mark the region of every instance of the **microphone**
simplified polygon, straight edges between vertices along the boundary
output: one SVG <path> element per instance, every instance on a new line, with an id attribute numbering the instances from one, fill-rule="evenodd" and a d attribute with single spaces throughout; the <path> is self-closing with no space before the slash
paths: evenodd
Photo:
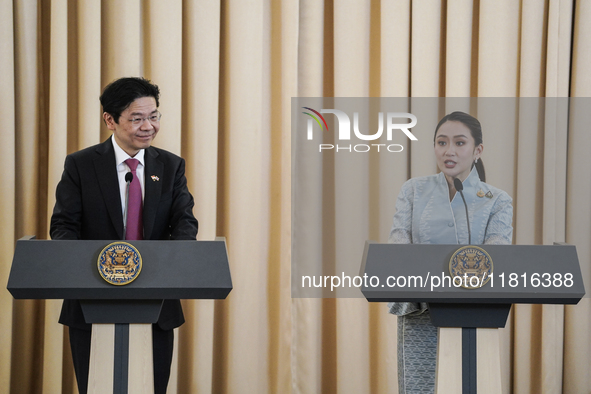
<path id="1" fill-rule="evenodd" d="M 469 218 L 467 203 L 466 202 L 463 193 L 463 184 L 458 178 L 454 178 L 454 185 L 455 189 L 459 192 L 462 198 L 465 207 L 466 213 L 467 224 L 469 237 L 469 244 L 471 244 L 471 234 Z"/>
<path id="2" fill-rule="evenodd" d="M 463 195 L 462 190 L 463 192 L 463 184 L 458 178 L 454 178 L 454 186 L 456 190 L 460 192 L 463 197 Z M 130 174 L 132 173 L 127 173 Z M 127 175 L 126 178 L 127 180 Z"/>
<path id="3" fill-rule="evenodd" d="M 124 241 L 126 237 L 127 215 L 128 208 L 129 192 L 130 184 L 133 180 L 133 176 L 132 172 L 127 172 L 125 176 L 126 187 L 126 191 L 125 206 L 123 215 L 124 229 L 123 239 Z"/>

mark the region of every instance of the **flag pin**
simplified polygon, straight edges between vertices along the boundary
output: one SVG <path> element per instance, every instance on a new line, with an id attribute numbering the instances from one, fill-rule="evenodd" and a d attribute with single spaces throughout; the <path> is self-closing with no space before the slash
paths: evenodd
<path id="1" fill-rule="evenodd" d="M 151 177 L 153 181 L 159 181 L 159 177 L 155 175 L 152 175 Z"/>

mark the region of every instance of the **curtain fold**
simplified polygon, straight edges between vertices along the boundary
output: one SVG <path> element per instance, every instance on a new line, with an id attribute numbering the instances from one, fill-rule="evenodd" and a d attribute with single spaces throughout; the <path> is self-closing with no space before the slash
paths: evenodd
<path id="1" fill-rule="evenodd" d="M 0 174 L 0 182 L 7 186 L 4 192 L 0 194 L 0 220 L 3 225 L 0 247 L 6 251 L 14 250 L 15 232 L 15 214 L 16 196 L 15 192 L 16 176 L 16 139 L 15 135 L 16 125 L 16 98 L 15 87 L 16 83 L 15 62 L 15 42 L 14 25 L 16 24 L 13 12 L 13 5 L 9 2 L 1 2 L 0 7 L 0 70 L 4 70 L 0 79 L 0 88 L 3 93 L 0 97 L 0 116 L 3 120 L 5 132 L 0 133 L 0 165 L 3 170 Z M 12 372 L 12 352 L 14 338 L 12 334 L 13 320 L 13 303 L 12 296 L 6 291 L 0 291 L 0 334 L 0 365 L 11 367 L 0 368 L 0 390 L 9 391 Z M 8 278 L 12 261 L 11 253 L 7 252 L 0 257 L 0 278 Z"/>
<path id="2" fill-rule="evenodd" d="M 292 299 L 291 354 L 292 392 L 309 393 L 322 392 L 324 364 L 331 361 L 322 356 L 323 345 L 328 348 L 322 340 L 323 323 L 322 325 L 323 307 L 321 299 L 296 299 Z M 318 6 L 318 2 L 311 0 L 301 0 L 299 4 L 298 16 L 297 69 L 297 91 L 290 96 L 322 97 L 324 82 L 324 62 L 326 49 L 324 43 L 325 17 L 324 11 L 326 7 Z M 307 159 L 311 165 L 303 169 L 306 173 L 306 182 L 292 184 L 292 193 L 290 201 L 301 201 L 309 208 L 302 212 L 305 220 L 313 228 L 321 227 L 323 218 L 322 205 L 322 172 L 315 170 L 323 167 L 319 156 L 312 156 Z M 313 251 L 321 248 L 322 240 L 318 233 L 312 232 L 302 233 L 303 241 L 315 247 L 299 252 L 294 250 L 290 258 L 305 262 L 308 267 L 322 267 L 322 256 Z M 290 134 L 291 155 L 296 155 L 300 147 L 291 144 L 292 139 Z M 290 217 L 296 208 L 291 204 Z M 290 233 L 293 224 L 290 219 Z M 292 366 L 299 365 L 298 369 Z M 291 172 L 289 178 L 291 183 Z"/>
<path id="3" fill-rule="evenodd" d="M 237 392 L 241 391 L 265 393 L 269 391 L 267 378 L 269 374 L 267 310 L 265 284 L 268 273 L 268 229 L 269 221 L 267 185 L 269 172 L 267 143 L 269 135 L 263 123 L 264 115 L 262 110 L 264 101 L 263 80 L 264 27 L 266 23 L 263 0 L 249 2 L 233 1 L 225 2 L 222 6 L 222 36 L 220 104 L 220 149 L 225 153 L 220 156 L 218 176 L 222 175 L 218 189 L 218 234 L 226 235 L 234 289 L 226 300 L 218 304 L 225 314 L 225 329 L 220 339 L 225 353 L 219 369 L 214 366 L 213 392 Z"/>
<path id="4" fill-rule="evenodd" d="M 199 220 L 199 241 L 226 237 L 234 288 L 226 300 L 183 300 L 186 322 L 178 331 L 169 393 L 360 393 L 397 393 L 397 322 L 382 303 L 370 304 L 361 298 L 292 298 L 290 287 L 300 264 L 321 274 L 324 266 L 346 270 L 347 261 L 359 260 L 364 248 L 356 239 L 387 241 L 398 192 L 406 179 L 438 171 L 432 150 L 433 126 L 444 114 L 459 109 L 475 113 L 483 125 L 487 181 L 513 196 L 515 244 L 551 244 L 556 241 L 575 244 L 588 289 L 591 284 L 591 181 L 589 118 L 590 74 L 591 4 L 572 0 L 399 0 L 322 0 L 250 1 L 148 0 L 29 1 L 13 0 L 0 2 L 0 115 L 4 128 L 0 135 L 3 192 L 0 196 L 1 242 L 0 277 L 7 282 L 15 241 L 26 234 L 48 239 L 49 223 L 66 154 L 106 140 L 110 135 L 102 120 L 99 98 L 103 86 L 122 76 L 146 76 L 161 87 L 162 128 L 154 144 L 185 157 L 188 186 L 195 199 L 194 213 Z M 591 391 L 590 356 L 591 303 L 585 298 L 576 306 L 516 305 L 500 337 L 504 393 L 578 393 Z M 413 130 L 420 141 L 399 138 L 404 152 L 388 155 L 310 155 L 299 168 L 292 167 L 303 150 L 292 137 L 292 118 L 305 110 L 291 108 L 293 97 L 324 97 L 324 108 L 338 108 L 338 97 L 370 97 L 407 97 L 409 111 L 421 120 Z M 62 301 L 14 300 L 6 290 L 0 291 L 0 393 L 77 393 L 66 330 L 57 321 Z M 327 114 L 330 131 L 323 131 L 323 142 L 337 144 L 334 115 Z M 358 119 L 363 133 L 375 133 L 377 119 Z M 473 97 L 500 101 L 494 112 Z"/>
<path id="5" fill-rule="evenodd" d="M 100 130 L 102 125 L 94 120 L 101 115 L 97 104 L 97 100 L 101 93 L 102 86 L 101 77 L 101 0 L 90 0 L 77 2 L 77 41 L 76 45 L 77 59 L 77 95 L 76 99 L 78 106 L 76 115 L 78 119 L 78 144 L 75 151 L 101 142 Z"/>
<path id="6" fill-rule="evenodd" d="M 363 245 L 352 241 L 360 238 L 369 239 L 369 226 L 368 219 L 369 186 L 367 174 L 369 173 L 369 158 L 364 155 L 334 155 L 334 220 L 332 224 L 335 238 L 334 261 L 336 272 L 347 271 L 347 262 L 354 256 L 361 256 Z M 338 6 L 334 8 L 334 97 L 364 97 L 369 95 L 369 40 L 370 10 L 369 3 L 352 0 L 338 1 Z M 368 305 L 364 299 L 336 299 L 336 320 L 333 329 L 336 336 L 336 389 L 340 391 L 346 388 L 352 392 L 369 392 L 369 350 L 367 342 L 369 335 L 369 320 Z M 356 202 L 360 208 L 352 212 L 350 208 Z M 330 177 L 323 182 L 331 182 Z M 342 142 L 334 140 L 335 145 Z M 334 106 L 338 108 L 338 100 Z"/>
<path id="7" fill-rule="evenodd" d="M 202 2 L 196 1 L 183 1 L 182 8 L 182 48 L 181 151 L 183 158 L 191 155 L 193 164 L 186 167 L 187 181 L 196 202 L 194 213 L 199 220 L 198 240 L 213 240 L 216 236 L 218 145 L 218 131 L 220 54 L 220 1 Z M 178 393 L 202 393 L 212 392 L 214 319 L 215 305 L 213 300 L 184 300 L 183 305 L 186 322 L 179 330 L 179 358 Z M 198 85 L 199 89 L 187 88 Z M 183 133 L 182 129 L 193 131 Z"/>

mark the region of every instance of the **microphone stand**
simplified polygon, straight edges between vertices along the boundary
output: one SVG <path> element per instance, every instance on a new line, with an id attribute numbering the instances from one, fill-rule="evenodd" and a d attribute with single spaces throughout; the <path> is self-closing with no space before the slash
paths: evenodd
<path id="1" fill-rule="evenodd" d="M 123 240 L 127 239 L 126 238 L 127 216 L 128 206 L 129 194 L 130 184 L 133 180 L 133 176 L 132 172 L 127 172 L 125 176 L 126 186 L 126 194 L 124 210 L 123 217 L 124 229 Z"/>
<path id="2" fill-rule="evenodd" d="M 457 178 L 454 178 L 454 185 L 455 189 L 459 192 L 463 201 L 465 207 L 466 213 L 467 224 L 469 237 L 469 244 L 471 244 L 471 234 L 469 218 L 467 203 L 466 204 L 465 198 L 463 194 L 463 185 L 461 181 Z"/>

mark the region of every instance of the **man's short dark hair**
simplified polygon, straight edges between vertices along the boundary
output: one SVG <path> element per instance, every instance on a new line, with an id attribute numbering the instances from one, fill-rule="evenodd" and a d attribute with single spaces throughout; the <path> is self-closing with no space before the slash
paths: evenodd
<path id="1" fill-rule="evenodd" d="M 109 113 L 117 124 L 121 114 L 134 101 L 139 98 L 146 97 L 152 97 L 155 99 L 157 108 L 159 105 L 159 87 L 148 80 L 142 77 L 126 77 L 115 80 L 105 87 L 100 97 L 100 101 L 103 108 L 103 112 Z"/>

